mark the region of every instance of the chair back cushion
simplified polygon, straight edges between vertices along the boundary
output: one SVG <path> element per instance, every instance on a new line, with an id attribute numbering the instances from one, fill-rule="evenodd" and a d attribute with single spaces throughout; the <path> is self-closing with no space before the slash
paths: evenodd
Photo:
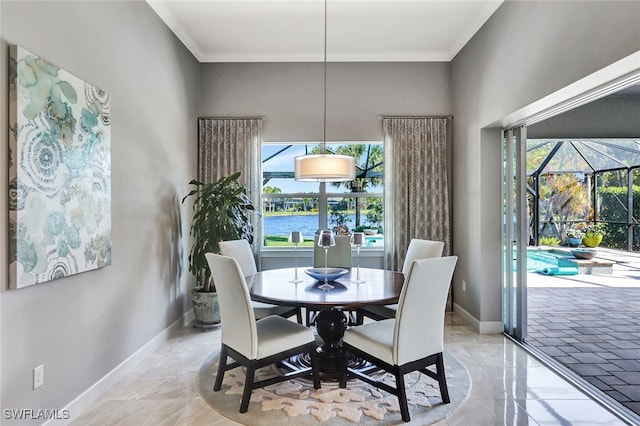
<path id="1" fill-rule="evenodd" d="M 394 363 L 400 365 L 442 352 L 443 348 L 444 320 L 446 301 L 449 288 L 457 260 L 456 256 L 422 259 L 413 261 L 403 286 L 399 300 L 394 333 L 393 355 Z"/>
<path id="2" fill-rule="evenodd" d="M 349 236 L 335 236 L 336 245 L 328 249 L 327 258 L 327 267 L 344 268 L 352 268 L 352 254 Z M 317 235 L 314 244 L 314 268 L 323 268 L 325 265 L 325 249 L 317 245 Z"/>
<path id="3" fill-rule="evenodd" d="M 419 239 L 412 239 L 409 244 L 405 257 L 402 270 L 402 273 L 406 276 L 411 266 L 411 264 L 414 260 L 438 257 L 441 257 L 444 247 L 444 242 Z"/>
<path id="4" fill-rule="evenodd" d="M 222 342 L 250 359 L 256 359 L 257 355 L 258 342 L 255 316 L 252 307 L 249 292 L 242 272 L 238 263 L 235 258 L 210 253 L 206 253 L 206 257 L 215 283 L 219 301 L 222 327 Z"/>
<path id="5" fill-rule="evenodd" d="M 239 264 L 244 277 L 246 277 L 257 273 L 256 265 L 252 250 L 247 240 L 237 240 L 223 241 L 219 243 L 220 251 L 221 255 L 235 258 Z"/>

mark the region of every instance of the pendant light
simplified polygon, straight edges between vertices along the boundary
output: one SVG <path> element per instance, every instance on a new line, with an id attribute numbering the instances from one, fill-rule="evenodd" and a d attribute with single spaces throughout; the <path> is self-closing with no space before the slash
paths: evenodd
<path id="1" fill-rule="evenodd" d="M 294 160 L 294 176 L 296 181 L 333 182 L 341 182 L 355 180 L 355 160 L 352 156 L 332 154 L 327 154 L 326 149 L 327 109 L 327 81 L 326 77 L 327 69 L 327 0 L 324 1 L 324 40 L 323 81 L 324 85 L 323 110 L 323 138 L 321 148 L 321 154 L 297 156 Z"/>

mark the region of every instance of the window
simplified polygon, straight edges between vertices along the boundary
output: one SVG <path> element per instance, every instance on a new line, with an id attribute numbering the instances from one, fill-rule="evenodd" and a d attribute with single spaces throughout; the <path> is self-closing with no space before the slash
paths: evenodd
<path id="1" fill-rule="evenodd" d="M 301 231 L 304 237 L 304 243 L 300 246 L 312 246 L 315 233 L 318 229 L 331 229 L 338 234 L 346 234 L 356 231 L 365 231 L 367 247 L 383 247 L 383 155 L 382 142 L 350 142 L 346 143 L 327 143 L 326 148 L 328 152 L 354 156 L 356 163 L 356 179 L 350 182 L 330 183 L 302 182 L 295 181 L 293 168 L 294 156 L 319 153 L 321 149 L 320 144 L 294 143 L 263 143 L 262 148 L 263 189 L 262 196 L 262 221 L 264 229 L 264 246 L 268 247 L 289 246 L 288 237 L 290 231 Z"/>

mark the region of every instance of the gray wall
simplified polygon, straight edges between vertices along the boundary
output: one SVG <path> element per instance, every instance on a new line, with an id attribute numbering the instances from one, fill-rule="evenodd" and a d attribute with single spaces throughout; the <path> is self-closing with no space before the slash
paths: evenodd
<path id="1" fill-rule="evenodd" d="M 145 2 L 13 2 L 2 0 L 1 8 L 0 69 L 0 124 L 0 159 L 4 183 L 0 185 L 0 222 L 3 229 L 0 241 L 1 373 L 1 408 L 62 408 L 182 315 L 191 305 L 183 295 L 192 282 L 183 267 L 188 229 L 187 209 L 177 206 L 196 168 L 196 119 L 200 76 L 198 63 L 161 21 Z M 112 98 L 112 266 L 17 290 L 7 290 L 7 187 L 7 72 L 8 44 L 17 44 L 109 92 Z M 41 363 L 45 364 L 45 385 L 32 391 L 32 369 Z M 3 418 L 2 424 L 12 424 Z"/>
<path id="2" fill-rule="evenodd" d="M 529 138 L 640 138 L 640 96 L 632 96 L 628 95 L 618 96 L 614 95 L 601 99 L 528 127 L 527 134 Z"/>
<path id="3" fill-rule="evenodd" d="M 236 63 L 232 64 L 203 64 L 200 112 L 201 116 L 233 116 L 262 115 L 266 117 L 263 127 L 263 140 L 268 141 L 321 141 L 323 134 L 323 63 Z M 382 140 L 382 124 L 378 116 L 382 114 L 403 115 L 451 115 L 449 72 L 449 63 L 329 63 L 327 67 L 327 140 L 344 141 Z M 277 253 L 262 252 L 261 269 L 292 266 L 291 256 L 283 257 Z M 383 267 L 383 256 L 379 252 L 362 256 L 362 267 Z M 312 265 L 311 252 L 300 252 L 300 265 Z"/>
<path id="4" fill-rule="evenodd" d="M 454 282 L 455 303 L 482 321 L 501 321 L 501 243 L 500 144 L 498 131 L 480 131 L 485 127 L 508 114 L 620 59 L 640 50 L 640 2 L 509 2 L 504 3 L 484 26 L 452 61 L 451 77 L 454 111 L 454 179 L 453 183 L 454 247 L 460 257 Z M 462 292 L 461 280 L 467 281 L 467 292 Z"/>
<path id="5" fill-rule="evenodd" d="M 322 141 L 323 123 L 323 75 L 321 63 L 235 63 L 231 64 L 203 64 L 200 112 L 201 116 L 230 116 L 267 115 L 263 130 L 263 140 L 268 141 Z M 376 117 L 381 114 L 408 115 L 424 114 L 435 115 L 451 114 L 451 100 L 448 63 L 329 63 L 327 68 L 327 140 L 345 141 L 354 140 L 382 140 L 381 120 Z"/>

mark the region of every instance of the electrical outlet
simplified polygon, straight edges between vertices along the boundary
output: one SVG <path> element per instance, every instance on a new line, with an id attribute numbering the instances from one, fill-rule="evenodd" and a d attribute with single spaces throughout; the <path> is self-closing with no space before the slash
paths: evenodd
<path id="1" fill-rule="evenodd" d="M 463 280 L 462 283 L 462 291 L 465 292 L 466 292 L 466 281 Z"/>
<path id="2" fill-rule="evenodd" d="M 38 388 L 44 384 L 44 364 L 41 364 L 33 369 L 33 388 L 34 390 Z"/>

